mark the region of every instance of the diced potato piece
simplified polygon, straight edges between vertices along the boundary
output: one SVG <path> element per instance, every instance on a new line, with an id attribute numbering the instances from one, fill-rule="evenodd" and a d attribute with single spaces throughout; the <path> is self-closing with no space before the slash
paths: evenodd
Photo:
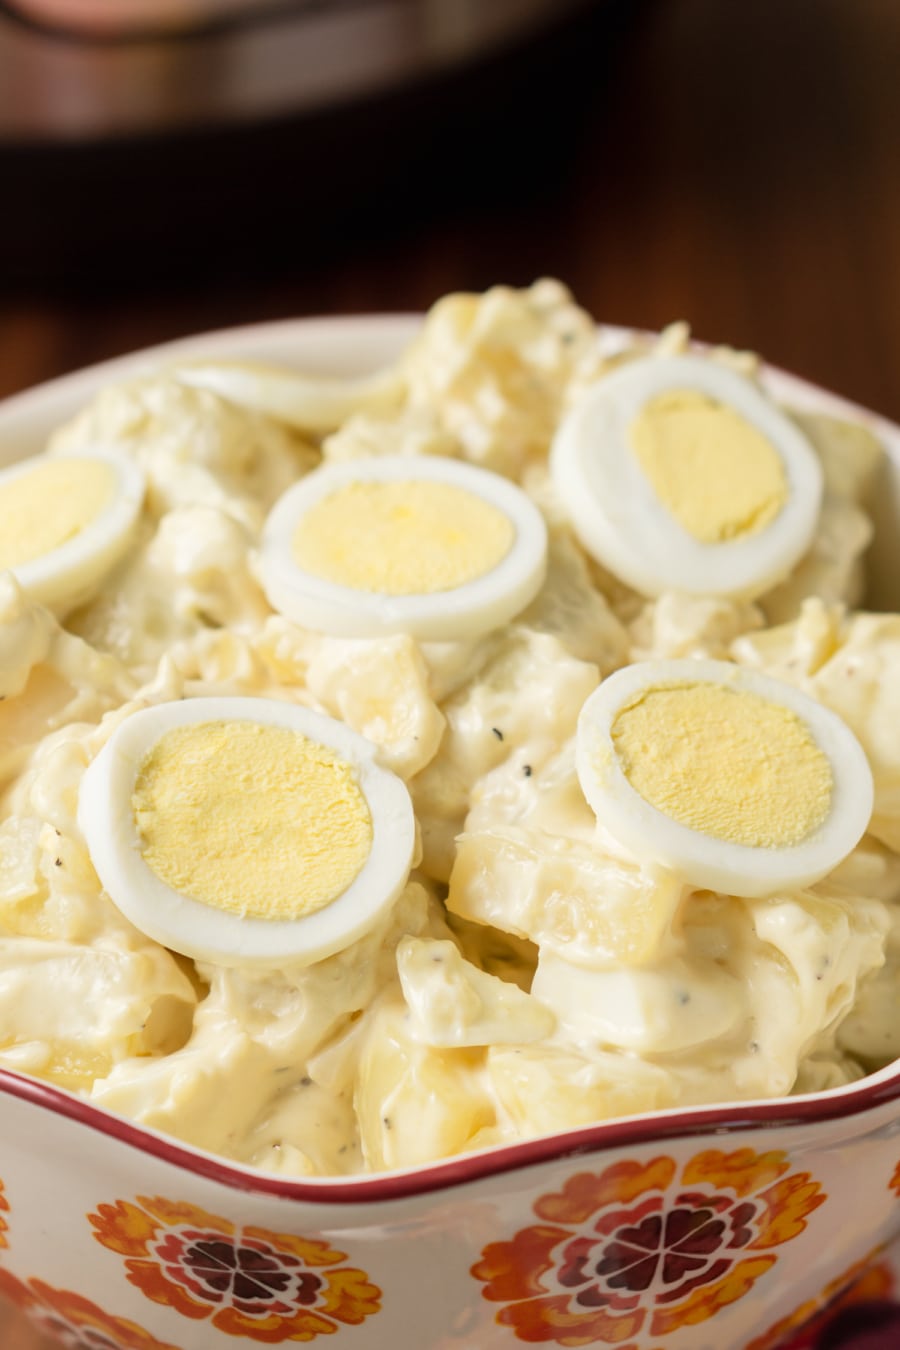
<path id="1" fill-rule="evenodd" d="M 67 1087 L 89 1087 L 94 1075 L 107 1073 L 111 1064 L 132 1055 L 163 1054 L 176 1050 L 188 1033 L 197 992 L 170 954 L 161 948 L 148 946 L 140 951 L 105 949 L 22 937 L 0 940 L 0 1019 L 7 1045 L 39 1041 L 48 1047 L 46 1061 L 37 1071 Z"/>
<path id="2" fill-rule="evenodd" d="M 425 872 L 444 882 L 448 879 L 453 862 L 455 836 L 460 832 L 471 802 L 478 794 L 478 781 L 515 755 L 533 769 L 545 762 L 573 735 L 581 707 L 599 683 L 597 666 L 571 657 L 557 638 L 534 631 L 513 629 L 475 680 L 442 706 L 447 722 L 438 758 L 411 781 L 410 788 L 423 833 Z"/>
<path id="3" fill-rule="evenodd" d="M 308 691 L 323 705 L 324 709 L 378 746 L 382 762 L 405 779 L 421 771 L 436 756 L 446 720 L 429 693 L 427 668 L 416 643 L 406 634 L 375 640 L 357 641 L 323 638 L 316 644 L 306 674 Z"/>
<path id="4" fill-rule="evenodd" d="M 616 1048 L 648 1055 L 660 1055 L 695 1047 L 726 1035 L 747 1018 L 746 994 L 737 980 L 714 962 L 673 957 L 657 968 L 600 970 L 582 969 L 546 950 L 541 955 L 533 984 L 534 994 L 556 1012 L 568 1041 L 604 1048 Z"/>
<path id="5" fill-rule="evenodd" d="M 676 1102 L 677 1088 L 664 1069 L 626 1055 L 581 1056 L 574 1050 L 551 1045 L 536 1045 L 520 1047 L 496 1046 L 488 1053 L 488 1073 L 500 1106 L 509 1117 L 519 1137 L 527 1137 L 590 1124 L 620 1116 L 663 1108 Z"/>
<path id="6" fill-rule="evenodd" d="M 367 1166 L 375 1170 L 412 1165 L 450 1156 L 469 1148 L 479 1132 L 491 1128 L 495 1118 L 494 1108 L 482 1081 L 484 1052 L 476 1049 L 436 1049 L 411 1038 L 406 1006 L 398 996 L 387 996 L 372 1014 L 360 1057 L 355 1096 L 363 1153 Z"/>
<path id="7" fill-rule="evenodd" d="M 410 1011 L 413 1037 L 433 1047 L 486 1046 L 497 1043 L 522 1043 L 544 1039 L 553 1033 L 556 1019 L 550 1009 L 518 987 L 482 970 L 466 961 L 452 941 L 404 938 L 397 948 L 398 970 L 403 994 Z"/>
<path id="8" fill-rule="evenodd" d="M 618 962 L 631 966 L 655 959 L 681 902 L 685 887 L 673 874 L 660 869 L 624 863 L 605 855 L 587 842 L 509 827 L 460 837 L 447 903 L 451 913 L 523 936 L 578 963 L 600 967 Z"/>

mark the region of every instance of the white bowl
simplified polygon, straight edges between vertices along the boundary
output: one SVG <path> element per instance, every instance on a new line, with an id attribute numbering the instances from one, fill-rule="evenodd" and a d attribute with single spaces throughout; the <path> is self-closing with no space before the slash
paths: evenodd
<path id="1" fill-rule="evenodd" d="M 619 1120 L 396 1173 L 343 1179 L 285 1180 L 227 1162 L 122 1119 L 44 1083 L 0 1069 L 0 1290 L 66 1343 L 134 1350 L 211 1350 L 243 1342 L 273 1344 L 316 1340 L 353 1350 L 510 1350 L 522 1343 L 556 1346 L 615 1345 L 624 1350 L 768 1350 L 842 1287 L 868 1255 L 900 1233 L 900 1068 L 890 1067 L 846 1088 L 789 1099 L 677 1110 Z M 85 370 L 11 399 L 0 407 L 0 464 L 40 450 L 46 436 L 104 384 L 178 355 L 219 354 L 344 375 L 372 369 L 393 358 L 416 330 L 413 317 L 283 322 L 194 338 Z M 767 376 L 774 393 L 791 404 L 868 420 L 889 447 L 891 462 L 879 495 L 872 602 L 900 608 L 900 429 L 791 377 L 772 370 Z M 620 345 L 629 335 L 605 329 L 603 342 Z"/>

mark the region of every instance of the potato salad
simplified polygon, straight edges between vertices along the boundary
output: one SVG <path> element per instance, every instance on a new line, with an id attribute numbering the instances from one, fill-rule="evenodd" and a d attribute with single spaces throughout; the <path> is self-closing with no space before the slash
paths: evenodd
<path id="1" fill-rule="evenodd" d="M 559 282 L 444 297 L 391 368 L 351 381 L 234 361 L 170 358 L 155 371 L 110 384 L 53 435 L 42 453 L 0 472 L 0 1067 L 45 1079 L 104 1108 L 215 1154 L 283 1176 L 332 1176 L 400 1168 L 635 1113 L 820 1090 L 848 1083 L 900 1055 L 900 615 L 862 611 L 870 499 L 885 451 L 866 424 L 777 405 L 750 354 L 694 346 L 684 325 L 613 348 Z"/>

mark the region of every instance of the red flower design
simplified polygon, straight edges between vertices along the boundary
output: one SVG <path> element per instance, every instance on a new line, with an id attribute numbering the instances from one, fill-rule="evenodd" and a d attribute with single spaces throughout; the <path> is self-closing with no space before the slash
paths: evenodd
<path id="1" fill-rule="evenodd" d="M 55 1289 L 36 1279 L 22 1281 L 5 1269 L 0 1268 L 0 1293 L 29 1315 L 38 1328 L 70 1350 L 178 1350 L 174 1345 L 161 1342 L 131 1321 L 110 1315 L 77 1293 Z"/>
<path id="2" fill-rule="evenodd" d="M 485 1283 L 484 1298 L 504 1304 L 496 1321 L 513 1328 L 519 1340 L 576 1347 L 600 1343 L 620 1345 L 643 1329 L 658 1337 L 713 1317 L 718 1309 L 743 1296 L 778 1259 L 771 1250 L 804 1230 L 806 1218 L 826 1198 L 807 1173 L 791 1173 L 783 1152 L 758 1155 L 745 1148 L 728 1155 L 712 1150 L 697 1154 L 680 1171 L 671 1157 L 659 1157 L 646 1164 L 619 1163 L 598 1174 L 580 1173 L 569 1179 L 561 1193 L 542 1197 L 533 1208 L 540 1222 L 518 1232 L 510 1241 L 489 1244 L 471 1273 Z"/>
<path id="3" fill-rule="evenodd" d="M 165 1235 L 155 1249 L 169 1278 L 180 1284 L 196 1297 L 217 1306 L 230 1301 L 232 1306 L 248 1313 L 259 1312 L 262 1307 L 283 1315 L 290 1313 L 295 1303 L 305 1306 L 313 1306 L 325 1280 L 306 1268 L 300 1258 L 285 1252 L 276 1252 L 264 1242 L 251 1238 L 236 1242 L 205 1231 L 186 1227 Z"/>
<path id="4" fill-rule="evenodd" d="M 337 1331 L 340 1324 L 356 1325 L 380 1310 L 381 1292 L 363 1272 L 343 1265 L 346 1256 L 323 1242 L 236 1224 L 191 1205 L 174 1203 L 161 1198 L 138 1197 L 136 1204 L 124 1201 L 98 1207 L 98 1212 L 88 1216 L 100 1244 L 125 1257 L 129 1280 L 149 1298 L 193 1319 L 209 1318 L 221 1332 L 267 1342 L 306 1341 Z"/>
<path id="5" fill-rule="evenodd" d="M 7 1239 L 5 1235 L 8 1230 L 8 1225 L 4 1216 L 9 1213 L 9 1205 L 4 1192 L 4 1186 L 2 1181 L 0 1181 L 0 1249 L 7 1247 L 8 1243 Z"/>

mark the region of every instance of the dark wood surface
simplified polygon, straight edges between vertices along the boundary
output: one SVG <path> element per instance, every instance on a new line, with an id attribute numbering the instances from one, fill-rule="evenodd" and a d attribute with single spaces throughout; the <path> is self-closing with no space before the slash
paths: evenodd
<path id="1" fill-rule="evenodd" d="M 153 146 L 105 149 L 87 166 L 19 152 L 13 159 L 17 196 L 5 195 L 0 220 L 0 393 L 6 394 L 87 362 L 163 339 L 222 325 L 293 315 L 423 309 L 444 291 L 558 275 L 599 319 L 651 327 L 684 316 L 700 337 L 754 347 L 768 358 L 900 420 L 900 5 L 893 0 L 766 0 L 631 0 L 599 5 L 591 27 L 572 55 L 572 79 L 558 61 L 519 68 L 508 88 L 494 66 L 487 90 L 473 75 L 471 107 L 457 89 L 442 103 L 402 106 L 393 118 L 362 117 L 324 126 L 320 179 L 297 181 L 315 161 L 315 126 L 273 126 L 269 156 L 258 128 L 226 140 L 177 142 L 155 156 Z M 22 259 L 22 238 L 13 238 L 13 262 L 3 242 L 37 204 L 25 243 L 42 242 L 43 253 Z"/>
<path id="2" fill-rule="evenodd" d="M 894 0 L 609 0 L 569 33 L 435 91 L 417 91 L 396 104 L 293 125 L 284 122 L 158 144 L 98 146 L 87 153 L 36 147 L 0 149 L 0 170 L 11 184 L 0 215 L 0 395 L 93 361 L 189 332 L 283 316 L 424 309 L 443 292 L 556 274 L 598 319 L 647 327 L 686 317 L 701 338 L 755 348 L 770 360 L 900 420 L 900 5 Z M 0 1312 L 2 1350 L 37 1350 L 45 1345 L 16 1315 Z"/>

